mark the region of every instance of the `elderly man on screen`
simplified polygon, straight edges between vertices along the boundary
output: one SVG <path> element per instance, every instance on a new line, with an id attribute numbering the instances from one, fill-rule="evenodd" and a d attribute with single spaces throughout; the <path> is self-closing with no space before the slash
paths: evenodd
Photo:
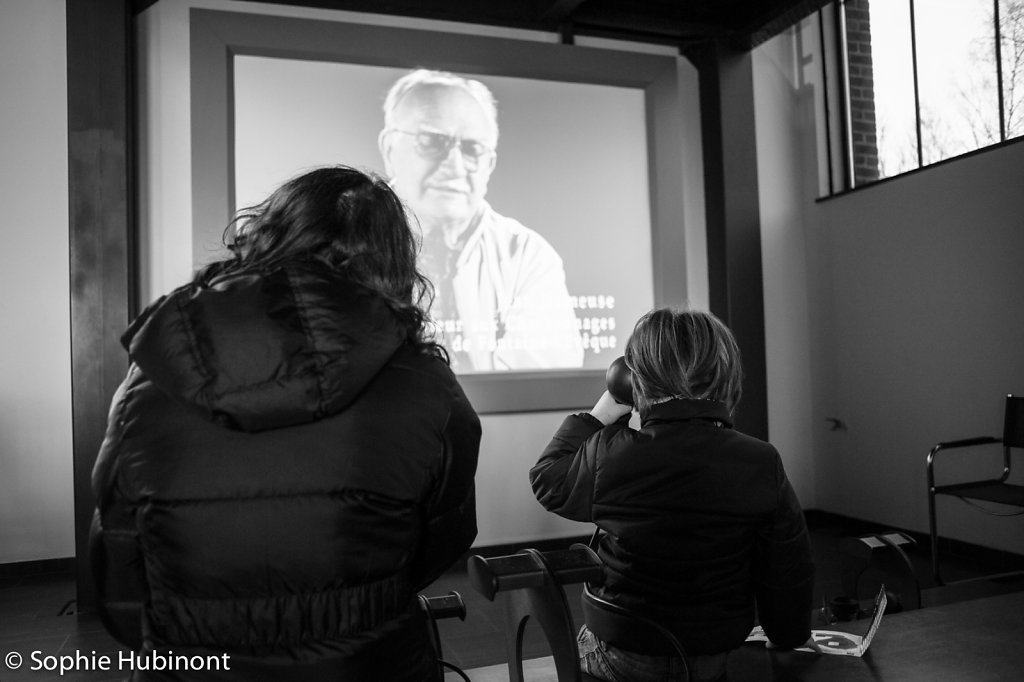
<path id="1" fill-rule="evenodd" d="M 517 221 L 496 213 L 485 199 L 488 182 L 495 167 L 498 136 L 497 113 L 494 97 L 484 84 L 444 72 L 417 69 L 402 77 L 391 88 L 384 103 L 385 125 L 379 136 L 379 148 L 392 186 L 418 220 L 424 237 L 419 267 L 436 287 L 432 315 L 459 372 L 574 368 L 582 366 L 583 351 L 561 258 L 546 240 Z"/>

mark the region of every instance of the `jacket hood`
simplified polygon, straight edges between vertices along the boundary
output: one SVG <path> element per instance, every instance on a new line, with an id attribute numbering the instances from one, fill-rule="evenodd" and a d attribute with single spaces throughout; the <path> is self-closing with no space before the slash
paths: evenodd
<path id="1" fill-rule="evenodd" d="M 132 324 L 121 340 L 134 362 L 151 381 L 171 397 L 201 410 L 208 418 L 230 428 L 253 432 L 315 421 L 343 410 L 385 365 L 404 340 L 405 333 L 384 301 L 371 291 L 323 268 L 291 265 L 268 272 L 227 276 L 207 286 L 189 284 L 156 301 Z"/>

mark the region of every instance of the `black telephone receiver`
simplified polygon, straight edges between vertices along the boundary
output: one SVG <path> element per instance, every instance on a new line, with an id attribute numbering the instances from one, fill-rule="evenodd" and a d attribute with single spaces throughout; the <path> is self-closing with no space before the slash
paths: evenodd
<path id="1" fill-rule="evenodd" d="M 607 390 L 617 403 L 624 405 L 633 406 L 632 373 L 625 363 L 624 356 L 620 356 L 613 361 L 606 372 L 606 382 Z"/>

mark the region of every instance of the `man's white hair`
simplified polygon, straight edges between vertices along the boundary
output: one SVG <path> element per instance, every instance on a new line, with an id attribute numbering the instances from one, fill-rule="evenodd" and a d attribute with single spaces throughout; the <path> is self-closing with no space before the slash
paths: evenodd
<path id="1" fill-rule="evenodd" d="M 474 98 L 494 125 L 496 139 L 498 134 L 497 103 L 492 93 L 481 81 L 465 78 L 449 72 L 422 68 L 411 71 L 397 80 L 388 91 L 383 105 L 385 129 L 396 129 L 395 116 L 399 104 L 409 93 L 417 89 L 427 87 L 449 87 L 461 89 Z"/>

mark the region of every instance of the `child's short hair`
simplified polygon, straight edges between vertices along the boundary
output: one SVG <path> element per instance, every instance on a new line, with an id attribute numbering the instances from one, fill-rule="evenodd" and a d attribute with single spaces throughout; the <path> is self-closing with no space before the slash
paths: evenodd
<path id="1" fill-rule="evenodd" d="M 638 409 L 643 412 L 652 405 L 670 398 L 708 399 L 725 402 L 731 414 L 739 401 L 741 393 L 742 373 L 739 349 L 731 331 L 713 313 L 661 308 L 648 312 L 637 322 L 626 346 L 625 360 L 633 375 L 634 398 Z"/>

